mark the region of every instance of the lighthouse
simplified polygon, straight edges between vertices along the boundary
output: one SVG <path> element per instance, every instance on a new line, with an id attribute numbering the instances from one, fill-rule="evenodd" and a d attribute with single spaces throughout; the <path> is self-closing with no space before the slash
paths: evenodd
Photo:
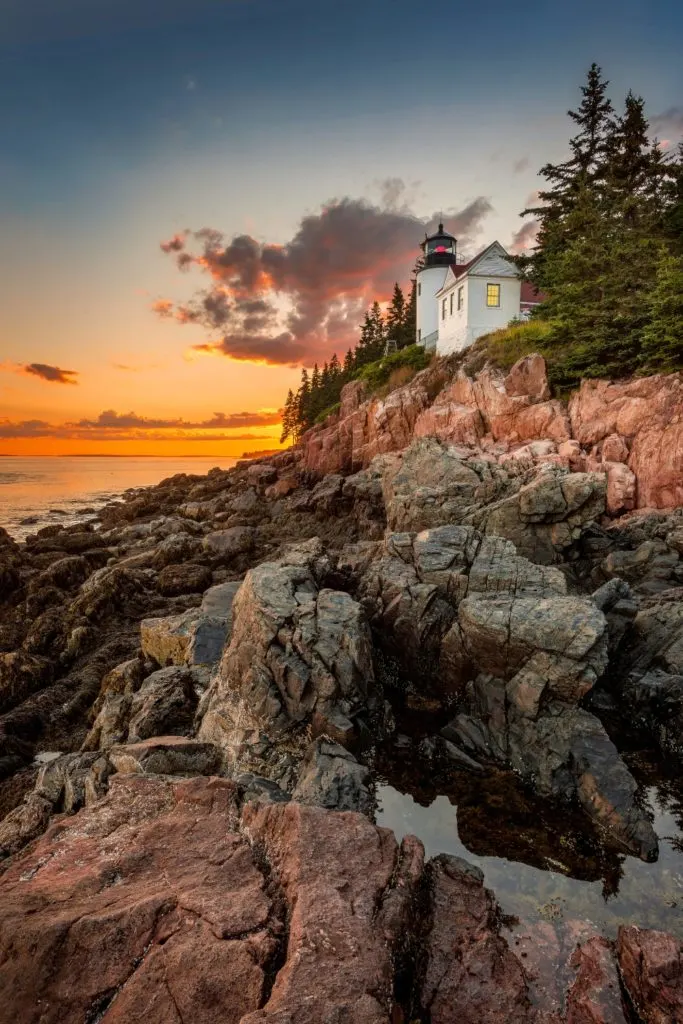
<path id="1" fill-rule="evenodd" d="M 456 238 L 444 230 L 443 223 L 439 223 L 438 230 L 435 234 L 426 237 L 420 245 L 424 255 L 423 260 L 424 265 L 417 275 L 416 318 L 416 342 L 431 350 L 435 350 L 438 339 L 438 305 L 436 296 L 444 284 L 449 267 L 456 263 Z"/>

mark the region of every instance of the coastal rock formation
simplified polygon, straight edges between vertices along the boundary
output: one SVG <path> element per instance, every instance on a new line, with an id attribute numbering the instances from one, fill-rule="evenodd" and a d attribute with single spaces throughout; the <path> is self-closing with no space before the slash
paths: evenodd
<path id="1" fill-rule="evenodd" d="M 666 811 L 683 822 L 683 799 L 671 782 L 683 753 L 683 509 L 677 509 L 681 375 L 614 384 L 587 381 L 568 406 L 551 398 L 542 358 L 531 355 L 504 374 L 488 366 L 468 376 L 466 359 L 441 360 L 380 400 L 358 381 L 345 388 L 339 412 L 292 450 L 201 477 L 181 474 L 113 501 L 89 525 L 49 525 L 19 544 L 0 534 L 0 1021 L 167 1021 L 398 1024 L 425 1020 L 479 1024 L 630 1024 L 634 1009 L 646 1024 L 683 1019 L 681 944 L 675 936 L 639 926 L 659 923 L 659 910 L 622 904 L 624 927 L 600 934 L 580 911 L 556 921 L 539 906 L 517 926 L 504 916 L 476 867 L 444 853 L 425 863 L 421 842 L 374 826 L 391 782 L 433 821 L 447 796 L 457 807 L 459 841 L 477 857 L 518 860 L 561 888 L 560 875 L 603 885 L 606 898 L 616 893 L 629 855 L 653 862 L 659 849 L 646 795 L 658 762 L 666 762 Z M 442 832 L 426 830 L 435 853 Z M 679 895 L 666 892 L 666 916 Z"/>
<path id="2" fill-rule="evenodd" d="M 200 709 L 199 737 L 218 744 L 224 751 L 227 763 L 236 769 L 257 771 L 291 788 L 310 731 L 327 732 L 347 742 L 358 733 L 357 717 L 381 716 L 382 706 L 374 676 L 370 631 L 360 606 L 346 593 L 323 587 L 324 577 L 330 567 L 319 541 L 315 540 L 290 549 L 278 562 L 266 562 L 249 571 L 234 600 L 231 638 Z"/>

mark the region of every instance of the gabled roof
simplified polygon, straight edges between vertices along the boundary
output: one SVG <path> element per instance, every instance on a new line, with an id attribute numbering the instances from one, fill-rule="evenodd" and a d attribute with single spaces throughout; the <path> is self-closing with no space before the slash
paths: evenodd
<path id="1" fill-rule="evenodd" d="M 505 258 L 510 257 L 508 253 L 497 240 L 491 243 L 476 256 L 467 263 L 451 265 L 442 287 L 436 294 L 437 296 L 450 289 L 454 283 L 468 275 L 474 271 L 479 262 L 495 248 L 499 249 Z M 453 279 L 448 279 L 452 273 Z"/>

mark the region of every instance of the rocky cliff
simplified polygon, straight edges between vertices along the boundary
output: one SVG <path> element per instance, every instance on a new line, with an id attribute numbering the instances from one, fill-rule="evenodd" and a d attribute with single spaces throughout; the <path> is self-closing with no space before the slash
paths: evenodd
<path id="1" fill-rule="evenodd" d="M 430 437 L 486 454 L 488 459 L 503 462 L 513 458 L 529 458 L 577 470 L 604 472 L 607 478 L 607 511 L 613 514 L 636 508 L 670 508 L 683 504 L 683 374 L 657 376 L 620 383 L 585 380 L 567 404 L 550 398 L 543 358 L 535 354 L 518 362 L 507 375 L 486 367 L 471 378 L 462 367 L 454 368 L 444 361 L 418 374 L 411 382 L 382 398 L 367 398 L 363 382 L 352 382 L 343 389 L 340 410 L 327 423 L 308 432 L 302 441 L 304 467 L 318 474 L 355 471 L 368 466 L 376 455 L 403 449 L 416 437 Z"/>
<path id="2" fill-rule="evenodd" d="M 539 920 L 516 940 L 477 867 L 444 853 L 428 858 L 416 837 L 397 838 L 375 824 L 378 779 L 411 773 L 491 796 L 486 807 L 463 807 L 462 830 L 473 850 L 492 856 L 509 824 L 511 787 L 542 822 L 546 812 L 571 823 L 570 838 L 539 824 L 507 845 L 509 858 L 613 886 L 627 857 L 652 866 L 661 850 L 632 751 L 665 764 L 669 788 L 683 773 L 683 602 L 682 383 L 680 374 L 619 384 L 586 383 L 567 405 L 550 398 L 542 359 L 529 356 L 508 374 L 437 364 L 384 399 L 366 400 L 359 383 L 347 386 L 337 419 L 308 433 L 297 449 L 205 477 L 176 476 L 111 504 L 95 519 L 77 527 L 44 527 L 21 545 L 0 533 L 0 1022 L 170 1022 L 430 1024 L 608 1024 L 683 1021 L 683 944 L 673 935 L 641 924 L 637 906 L 612 933 L 589 919 Z M 484 840 L 483 821 L 494 822 L 493 839 Z"/>

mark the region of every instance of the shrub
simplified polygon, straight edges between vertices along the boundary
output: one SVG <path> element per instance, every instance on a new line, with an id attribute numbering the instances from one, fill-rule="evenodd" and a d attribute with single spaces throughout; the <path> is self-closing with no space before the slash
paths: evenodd
<path id="1" fill-rule="evenodd" d="M 375 362 L 364 366 L 356 376 L 366 382 L 370 392 L 375 392 L 384 385 L 388 384 L 393 372 L 406 368 L 413 370 L 411 377 L 429 365 L 431 357 L 422 346 L 412 345 L 399 350 Z"/>
<path id="2" fill-rule="evenodd" d="M 515 323 L 484 336 L 477 341 L 473 350 L 483 350 L 490 361 L 507 371 L 522 357 L 533 352 L 540 352 L 549 361 L 553 357 L 548 345 L 552 329 L 548 321 L 538 320 L 531 320 L 525 322 Z"/>

